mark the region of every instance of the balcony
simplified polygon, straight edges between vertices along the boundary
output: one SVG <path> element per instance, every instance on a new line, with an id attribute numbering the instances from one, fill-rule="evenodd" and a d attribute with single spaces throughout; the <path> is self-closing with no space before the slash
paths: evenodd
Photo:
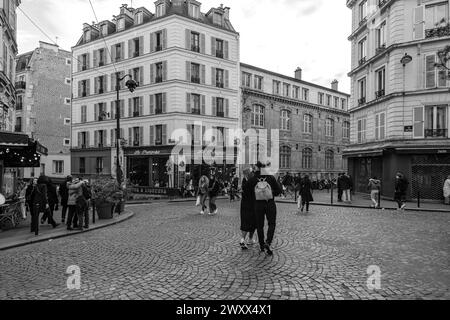
<path id="1" fill-rule="evenodd" d="M 104 144 L 103 143 L 99 143 L 98 146 L 98 148 L 103 148 L 104 146 Z"/>
<path id="2" fill-rule="evenodd" d="M 366 64 L 366 57 L 364 57 L 360 59 L 358 63 L 359 65 L 360 66 L 364 64 L 365 62 Z"/>
<path id="3" fill-rule="evenodd" d="M 382 90 L 377 91 L 376 90 L 375 95 L 377 99 L 382 97 L 385 96 L 385 91 L 384 89 Z"/>
<path id="4" fill-rule="evenodd" d="M 381 8 L 390 0 L 379 0 L 378 3 L 378 7 Z"/>
<path id="5" fill-rule="evenodd" d="M 198 52 L 199 54 L 200 51 L 200 47 L 198 46 L 191 46 L 191 51 Z"/>
<path id="6" fill-rule="evenodd" d="M 448 136 L 448 129 L 425 129 L 425 138 L 447 138 Z"/>
<path id="7" fill-rule="evenodd" d="M 363 18 L 359 23 L 359 26 L 361 26 L 367 23 L 367 17 Z"/>
<path id="8" fill-rule="evenodd" d="M 140 112 L 139 111 L 135 111 L 134 113 L 133 111 L 133 117 L 139 117 L 140 116 Z"/>
<path id="9" fill-rule="evenodd" d="M 102 94 L 106 91 L 102 88 L 99 88 L 98 90 L 98 94 Z"/>
<path id="10" fill-rule="evenodd" d="M 224 58 L 224 54 L 223 51 L 216 51 L 216 57 L 219 58 L 223 59 Z"/>
<path id="11" fill-rule="evenodd" d="M 155 110 L 155 114 L 162 114 L 163 113 L 163 109 L 161 108 L 156 108 Z"/>
<path id="12" fill-rule="evenodd" d="M 163 77 L 161 76 L 156 76 L 155 81 L 157 83 L 162 83 L 163 81 Z"/>
<path id="13" fill-rule="evenodd" d="M 377 55 L 385 51 L 386 49 L 386 45 L 384 44 L 382 45 L 381 45 L 377 48 L 376 49 L 376 53 Z"/>
<path id="14" fill-rule="evenodd" d="M 138 57 L 140 55 L 138 51 L 137 52 L 133 52 L 132 55 L 133 58 Z"/>
<path id="15" fill-rule="evenodd" d="M 135 147 L 139 147 L 140 145 L 139 141 L 133 141 L 133 146 Z"/>
<path id="16" fill-rule="evenodd" d="M 219 117 L 223 117 L 221 118 L 225 117 L 225 116 L 224 112 L 217 112 L 216 116 Z"/>
<path id="17" fill-rule="evenodd" d="M 19 81 L 15 83 L 15 86 L 16 90 L 25 90 L 26 88 L 26 82 L 24 81 Z"/>
<path id="18" fill-rule="evenodd" d="M 191 76 L 191 82 L 194 83 L 200 84 L 200 77 L 196 76 Z"/>
<path id="19" fill-rule="evenodd" d="M 216 87 L 220 88 L 224 88 L 224 83 L 222 82 L 216 82 Z"/>
<path id="20" fill-rule="evenodd" d="M 81 68 L 82 71 L 84 71 L 88 69 L 88 66 L 86 65 L 82 65 Z"/>
<path id="21" fill-rule="evenodd" d="M 81 97 L 87 97 L 87 91 L 82 91 L 81 93 Z"/>
<path id="22" fill-rule="evenodd" d="M 425 38 L 432 38 L 441 37 L 450 36 L 450 24 L 447 25 L 442 27 L 438 27 L 431 29 L 425 30 Z"/>
<path id="23" fill-rule="evenodd" d="M 161 51 L 163 50 L 163 46 L 161 45 L 157 45 L 155 49 L 156 52 Z"/>
<path id="24" fill-rule="evenodd" d="M 105 62 L 101 60 L 101 62 L 100 60 L 98 65 L 100 66 L 98 67 L 101 67 L 105 65 Z"/>
<path id="25" fill-rule="evenodd" d="M 358 105 L 362 105 L 366 103 L 366 98 L 364 97 L 359 99 L 358 100 Z"/>
<path id="26" fill-rule="evenodd" d="M 200 115 L 201 113 L 199 107 L 198 109 L 196 108 L 194 109 L 192 109 L 191 112 L 193 114 Z"/>

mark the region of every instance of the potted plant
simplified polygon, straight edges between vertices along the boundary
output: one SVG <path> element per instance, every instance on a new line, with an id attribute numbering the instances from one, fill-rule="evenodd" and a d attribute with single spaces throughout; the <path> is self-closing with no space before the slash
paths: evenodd
<path id="1" fill-rule="evenodd" d="M 92 197 L 99 219 L 113 219 L 113 209 L 116 203 L 122 200 L 122 192 L 116 180 L 110 177 L 99 177 L 91 182 Z"/>

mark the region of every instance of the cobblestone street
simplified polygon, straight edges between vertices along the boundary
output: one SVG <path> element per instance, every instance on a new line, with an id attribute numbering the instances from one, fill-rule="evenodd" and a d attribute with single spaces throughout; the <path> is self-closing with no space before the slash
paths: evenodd
<path id="1" fill-rule="evenodd" d="M 279 204 L 274 257 L 260 254 L 258 246 L 242 252 L 239 246 L 239 204 L 219 201 L 219 214 L 215 216 L 200 216 L 192 203 L 167 204 L 160 203 L 127 207 L 136 213 L 135 217 L 120 224 L 92 232 L 0 252 L 0 299 L 257 299 L 450 299 L 449 235 L 450 215 L 442 213 L 432 213 L 384 211 L 314 206 L 309 214 L 297 214 L 295 205 Z M 69 290 L 66 285 L 67 277 L 66 270 L 71 264 L 81 267 L 81 290 Z M 373 264 L 381 268 L 381 290 L 370 291 L 367 286 L 367 268 Z"/>

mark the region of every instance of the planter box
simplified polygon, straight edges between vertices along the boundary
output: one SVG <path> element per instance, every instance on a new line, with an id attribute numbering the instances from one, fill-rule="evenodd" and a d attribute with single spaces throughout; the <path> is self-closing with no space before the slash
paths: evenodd
<path id="1" fill-rule="evenodd" d="M 100 203 L 95 205 L 97 213 L 99 220 L 113 219 L 113 204 L 111 203 Z"/>

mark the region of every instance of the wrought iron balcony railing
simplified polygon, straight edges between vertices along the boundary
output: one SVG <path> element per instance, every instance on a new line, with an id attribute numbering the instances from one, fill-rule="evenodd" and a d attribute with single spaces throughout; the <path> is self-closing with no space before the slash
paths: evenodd
<path id="1" fill-rule="evenodd" d="M 367 17 L 364 18 L 360 20 L 362 21 L 359 22 L 359 26 L 361 26 L 365 24 L 366 22 L 367 24 Z"/>
<path id="2" fill-rule="evenodd" d="M 218 58 L 222 58 L 223 59 L 224 58 L 224 54 L 223 51 L 216 51 L 216 57 Z"/>
<path id="3" fill-rule="evenodd" d="M 224 83 L 222 82 L 216 82 L 216 87 L 220 88 L 224 88 Z"/>
<path id="4" fill-rule="evenodd" d="M 191 113 L 194 114 L 200 115 L 201 114 L 200 109 L 193 109 L 192 108 Z"/>
<path id="5" fill-rule="evenodd" d="M 26 88 L 26 82 L 24 81 L 19 81 L 15 83 L 15 86 L 17 90 L 23 89 L 24 91 Z"/>
<path id="6" fill-rule="evenodd" d="M 161 76 L 156 76 L 155 81 L 156 83 L 160 83 L 163 82 L 163 77 Z"/>
<path id="7" fill-rule="evenodd" d="M 384 6 L 389 0 L 378 0 L 378 7 L 380 8 Z"/>
<path id="8" fill-rule="evenodd" d="M 161 51 L 163 50 L 163 46 L 159 45 L 160 46 L 156 46 L 155 50 L 156 52 Z"/>
<path id="9" fill-rule="evenodd" d="M 366 98 L 364 97 L 359 99 L 358 100 L 358 105 L 361 105 L 366 103 Z"/>
<path id="10" fill-rule="evenodd" d="M 135 111 L 134 113 L 133 111 L 133 117 L 139 117 L 140 116 L 140 112 L 139 111 Z"/>
<path id="11" fill-rule="evenodd" d="M 379 98 L 385 96 L 385 90 L 383 89 L 384 90 L 380 90 L 375 92 L 376 98 Z"/>
<path id="12" fill-rule="evenodd" d="M 364 57 L 360 59 L 358 63 L 360 67 L 362 65 L 366 62 L 366 57 Z"/>
<path id="13" fill-rule="evenodd" d="M 450 36 L 450 24 L 442 27 L 438 27 L 431 29 L 425 30 L 425 36 L 426 38 L 430 38 L 441 37 Z"/>
<path id="14" fill-rule="evenodd" d="M 191 46 L 191 51 L 198 52 L 199 54 L 200 51 L 200 47 L 198 46 Z"/>
<path id="15" fill-rule="evenodd" d="M 447 138 L 448 136 L 448 129 L 425 129 L 425 138 Z"/>
<path id="16" fill-rule="evenodd" d="M 376 54 L 382 53 L 382 52 L 386 50 L 386 44 L 384 44 L 380 45 L 377 49 L 376 47 Z"/>
<path id="17" fill-rule="evenodd" d="M 191 82 L 194 83 L 200 84 L 200 77 L 196 76 L 191 76 Z"/>
<path id="18" fill-rule="evenodd" d="M 225 116 L 224 112 L 217 112 L 216 115 L 218 117 L 225 117 Z"/>

